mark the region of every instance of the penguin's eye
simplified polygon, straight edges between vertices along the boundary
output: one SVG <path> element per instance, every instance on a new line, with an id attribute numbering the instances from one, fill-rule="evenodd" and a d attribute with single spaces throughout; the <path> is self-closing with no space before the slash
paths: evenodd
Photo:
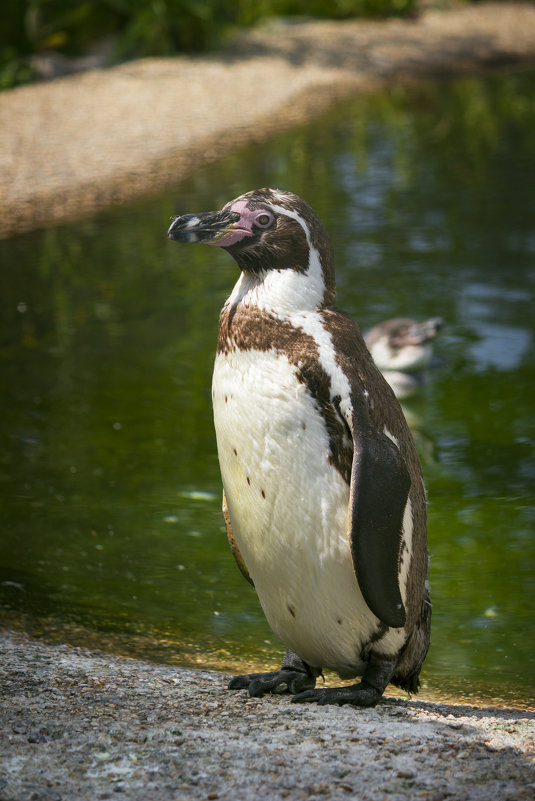
<path id="1" fill-rule="evenodd" d="M 270 212 L 262 211 L 255 219 L 255 224 L 259 227 L 264 229 L 270 226 L 275 218 L 273 216 Z"/>

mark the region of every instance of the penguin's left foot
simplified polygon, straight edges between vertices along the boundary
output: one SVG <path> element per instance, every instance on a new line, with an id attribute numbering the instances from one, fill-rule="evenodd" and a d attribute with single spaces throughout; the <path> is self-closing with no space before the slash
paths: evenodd
<path id="1" fill-rule="evenodd" d="M 282 669 L 264 673 L 256 673 L 236 676 L 228 683 L 228 689 L 247 689 L 251 697 L 259 697 L 267 693 L 280 693 L 289 692 L 293 694 L 311 690 L 315 685 L 315 678 L 294 670 Z"/>
<path id="2" fill-rule="evenodd" d="M 259 697 L 266 693 L 280 693 L 289 692 L 293 694 L 299 694 L 305 691 L 312 691 L 315 686 L 317 676 L 321 674 L 321 669 L 311 667 L 292 651 L 288 649 L 279 670 L 263 673 L 246 674 L 234 677 L 228 684 L 228 689 L 247 689 L 251 697 Z"/>
<path id="3" fill-rule="evenodd" d="M 372 707 L 376 705 L 382 696 L 382 692 L 363 681 L 358 684 L 340 688 L 311 689 L 300 692 L 293 696 L 291 702 L 298 703 L 315 702 L 321 705 L 325 705 L 329 704 L 336 705 L 351 704 L 359 707 Z"/>

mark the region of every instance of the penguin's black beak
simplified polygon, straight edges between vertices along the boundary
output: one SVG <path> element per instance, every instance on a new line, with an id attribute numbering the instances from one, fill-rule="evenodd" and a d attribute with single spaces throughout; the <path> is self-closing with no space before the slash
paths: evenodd
<path id="1" fill-rule="evenodd" d="M 435 338 L 439 330 L 442 328 L 443 322 L 442 318 L 433 318 L 421 323 L 416 323 L 412 325 L 404 332 L 402 345 L 421 345 Z"/>
<path id="2" fill-rule="evenodd" d="M 444 323 L 442 317 L 431 318 L 427 323 L 431 330 L 433 330 L 435 334 L 442 329 Z"/>
<path id="3" fill-rule="evenodd" d="M 438 317 L 436 318 L 432 318 L 424 322 L 421 326 L 422 333 L 424 337 L 423 341 L 433 339 L 441 329 L 443 326 L 443 322 L 442 318 Z"/>
<path id="4" fill-rule="evenodd" d="M 219 211 L 183 215 L 174 219 L 168 230 L 168 237 L 178 242 L 202 242 L 208 244 L 217 244 L 235 231 L 241 215 L 232 211 L 223 209 Z"/>

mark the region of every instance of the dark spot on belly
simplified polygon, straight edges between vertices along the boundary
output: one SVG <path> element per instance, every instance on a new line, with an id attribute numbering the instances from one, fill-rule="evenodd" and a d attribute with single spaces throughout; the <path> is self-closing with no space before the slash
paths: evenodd
<path id="1" fill-rule="evenodd" d="M 340 626 L 342 624 L 342 620 L 341 618 L 337 618 L 337 622 Z"/>
<path id="2" fill-rule="evenodd" d="M 249 486 L 251 483 L 250 478 L 251 477 L 247 476 L 247 482 Z"/>
<path id="3" fill-rule="evenodd" d="M 295 610 L 292 606 L 288 605 L 288 610 L 293 618 L 297 617 L 296 616 Z"/>
<path id="4" fill-rule="evenodd" d="M 226 395 L 225 394 L 225 402 L 226 404 L 228 399 Z"/>
<path id="5" fill-rule="evenodd" d="M 234 447 L 233 451 L 235 455 L 236 457 L 237 455 L 237 451 Z"/>
<path id="6" fill-rule="evenodd" d="M 266 495 L 265 496 L 265 491 L 263 490 L 261 490 L 261 494 L 264 499 L 265 499 Z"/>
<path id="7" fill-rule="evenodd" d="M 306 430 L 306 423 L 304 422 L 302 422 L 302 429 L 305 430 Z"/>

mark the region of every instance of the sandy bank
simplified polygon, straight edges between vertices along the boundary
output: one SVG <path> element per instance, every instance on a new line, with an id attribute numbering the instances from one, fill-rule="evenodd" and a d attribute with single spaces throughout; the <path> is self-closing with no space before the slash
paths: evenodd
<path id="1" fill-rule="evenodd" d="M 491 3 L 444 11 L 429 11 L 414 20 L 319 22 L 277 26 L 247 33 L 233 44 L 232 50 L 216 57 L 145 59 L 105 70 L 95 70 L 42 84 L 28 86 L 0 94 L 0 237 L 73 217 L 163 189 L 195 169 L 201 161 L 216 159 L 242 143 L 261 140 L 276 130 L 287 128 L 320 111 L 337 97 L 376 87 L 386 80 L 407 80 L 426 76 L 459 74 L 535 61 L 535 6 L 521 3 Z"/>
<path id="2" fill-rule="evenodd" d="M 202 799 L 263 800 L 284 799 L 344 799 L 404 801 L 511 801 L 535 797 L 535 723 L 531 712 L 389 698 L 372 710 L 292 704 L 286 696 L 269 696 L 259 700 L 226 690 L 226 675 L 153 664 L 60 645 L 51 645 L 5 631 L 0 634 L 0 801 L 69 801 L 122 798 L 132 801 L 198 801 Z"/>

